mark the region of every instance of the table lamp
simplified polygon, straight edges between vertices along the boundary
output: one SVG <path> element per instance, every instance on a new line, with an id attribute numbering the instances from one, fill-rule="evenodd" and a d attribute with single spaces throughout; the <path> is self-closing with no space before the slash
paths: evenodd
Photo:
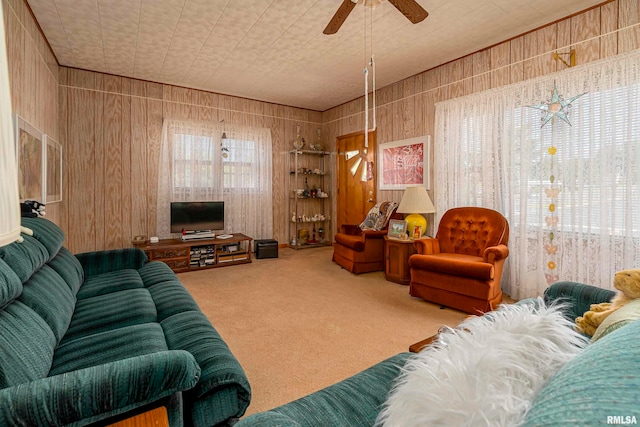
<path id="1" fill-rule="evenodd" d="M 397 210 L 398 213 L 405 213 L 410 214 L 404 219 L 407 223 L 407 231 L 410 237 L 413 236 L 414 228 L 417 226 L 421 226 L 422 230 L 420 237 L 426 232 L 427 223 L 426 219 L 422 214 L 435 212 L 434 206 L 427 192 L 425 187 L 419 186 L 407 187 L 404 192 L 402 199 Z"/>

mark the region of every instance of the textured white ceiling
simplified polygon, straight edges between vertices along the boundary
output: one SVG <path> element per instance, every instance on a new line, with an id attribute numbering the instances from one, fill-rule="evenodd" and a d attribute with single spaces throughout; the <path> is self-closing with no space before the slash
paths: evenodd
<path id="1" fill-rule="evenodd" d="M 365 63 L 365 15 L 371 9 L 357 5 L 337 34 L 329 36 L 321 33 L 343 0 L 27 0 L 61 65 L 210 91 L 322 111 L 361 96 L 364 88 L 363 68 Z M 376 63 L 377 86 L 381 87 L 492 45 L 598 4 L 603 0 L 417 0 L 430 14 L 423 22 L 413 25 L 388 2 L 384 1 L 373 9 L 373 51 Z M 367 36 L 370 41 L 370 27 L 367 23 Z"/>

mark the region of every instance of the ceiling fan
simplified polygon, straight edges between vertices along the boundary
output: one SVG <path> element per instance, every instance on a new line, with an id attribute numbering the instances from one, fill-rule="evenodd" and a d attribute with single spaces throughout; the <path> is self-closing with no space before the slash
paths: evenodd
<path id="1" fill-rule="evenodd" d="M 340 28 L 352 10 L 359 1 L 366 5 L 379 3 L 381 0 L 344 0 L 324 30 L 323 33 L 328 35 L 336 33 Z M 416 0 L 388 0 L 391 4 L 403 14 L 410 21 L 414 24 L 421 22 L 428 16 L 428 13 L 418 4 Z"/>

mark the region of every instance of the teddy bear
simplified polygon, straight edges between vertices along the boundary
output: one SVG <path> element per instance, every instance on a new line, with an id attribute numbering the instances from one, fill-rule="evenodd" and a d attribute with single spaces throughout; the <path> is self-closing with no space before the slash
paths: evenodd
<path id="1" fill-rule="evenodd" d="M 612 313 L 628 303 L 632 300 L 640 298 L 640 269 L 630 269 L 617 272 L 614 277 L 613 284 L 618 291 L 611 301 L 598 304 L 592 304 L 589 311 L 585 312 L 584 315 L 576 318 L 576 329 L 588 335 L 593 336 L 599 325 Z"/>

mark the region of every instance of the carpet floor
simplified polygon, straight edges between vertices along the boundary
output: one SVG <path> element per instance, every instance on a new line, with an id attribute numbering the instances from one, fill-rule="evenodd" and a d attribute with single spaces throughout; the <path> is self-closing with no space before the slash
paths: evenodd
<path id="1" fill-rule="evenodd" d="M 252 388 L 252 401 L 246 414 L 264 411 L 301 397 L 346 378 L 392 355 L 408 350 L 409 345 L 435 334 L 441 325 L 455 326 L 468 315 L 450 308 L 442 309 L 437 305 L 409 296 L 408 287 L 385 280 L 383 271 L 354 276 L 331 261 L 332 247 L 323 247 L 303 250 L 280 249 L 278 259 L 257 259 L 249 264 L 179 274 L 180 279 L 226 342 L 245 370 Z"/>

